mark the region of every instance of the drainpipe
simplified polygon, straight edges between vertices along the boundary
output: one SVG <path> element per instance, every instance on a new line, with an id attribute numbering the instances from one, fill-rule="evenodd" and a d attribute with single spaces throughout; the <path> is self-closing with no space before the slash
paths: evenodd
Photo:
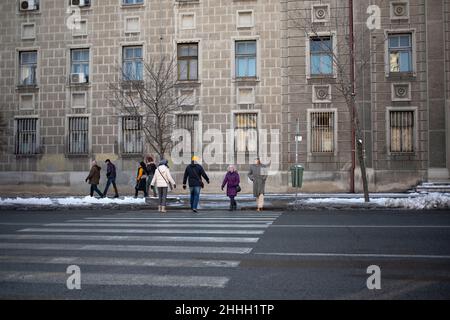
<path id="1" fill-rule="evenodd" d="M 356 148 L 355 117 L 355 68 L 354 45 L 354 27 L 353 4 L 353 0 L 349 0 L 349 29 L 350 69 L 350 77 L 352 93 L 351 94 L 351 141 L 351 153 L 352 163 L 350 175 L 350 192 L 355 194 L 355 180 L 356 158 Z"/>

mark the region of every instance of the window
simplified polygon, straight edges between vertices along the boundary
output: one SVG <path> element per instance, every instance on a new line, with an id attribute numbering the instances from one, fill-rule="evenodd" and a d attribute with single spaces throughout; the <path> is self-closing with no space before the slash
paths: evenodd
<path id="1" fill-rule="evenodd" d="M 395 153 L 410 153 L 414 152 L 414 111 L 389 111 L 390 131 L 390 152 Z"/>
<path id="2" fill-rule="evenodd" d="M 122 4 L 125 5 L 134 5 L 143 4 L 143 1 L 145 0 L 122 0 Z"/>
<path id="3" fill-rule="evenodd" d="M 314 76 L 327 75 L 333 75 L 333 53 L 334 55 L 333 46 L 333 38 L 330 36 L 325 36 L 321 37 L 310 37 L 310 74 Z"/>
<path id="4" fill-rule="evenodd" d="M 71 73 L 74 74 L 84 74 L 86 82 L 89 82 L 89 49 L 72 49 L 71 52 Z"/>
<path id="5" fill-rule="evenodd" d="M 123 80 L 128 81 L 138 81 L 143 80 L 143 59 L 142 46 L 132 46 L 128 47 L 123 47 Z"/>
<path id="6" fill-rule="evenodd" d="M 68 148 L 68 154 L 88 154 L 89 138 L 88 140 L 89 134 L 89 117 L 69 117 Z"/>
<path id="7" fill-rule="evenodd" d="M 138 116 L 123 116 L 122 119 L 122 152 L 125 154 L 141 154 L 143 151 L 143 140 L 142 121 L 142 117 Z"/>
<path id="8" fill-rule="evenodd" d="M 256 77 L 256 66 L 257 42 L 254 40 L 250 41 L 236 41 L 235 45 L 236 59 L 236 78 Z"/>
<path id="9" fill-rule="evenodd" d="M 310 152 L 315 153 L 331 153 L 335 151 L 335 111 L 314 111 L 310 113 Z"/>
<path id="10" fill-rule="evenodd" d="M 235 153 L 241 153 L 258 154 L 258 113 L 237 113 L 234 120 L 235 142 Z"/>
<path id="11" fill-rule="evenodd" d="M 36 85 L 37 83 L 36 75 L 37 65 L 37 51 L 24 51 L 20 53 L 20 85 Z"/>
<path id="12" fill-rule="evenodd" d="M 188 44 L 178 44 L 178 80 L 198 80 L 198 43 L 190 43 Z"/>
<path id="13" fill-rule="evenodd" d="M 177 116 L 177 128 L 186 130 L 189 132 L 190 140 L 190 149 L 191 155 L 194 155 L 199 148 L 196 148 L 198 137 L 199 131 L 198 133 L 199 123 L 199 115 L 197 114 L 180 114 L 178 115 Z"/>
<path id="14" fill-rule="evenodd" d="M 408 34 L 390 34 L 388 37 L 388 41 L 389 69 L 390 73 L 402 73 L 413 72 L 413 63 L 412 40 L 412 34 L 410 33 Z"/>
<path id="15" fill-rule="evenodd" d="M 38 140 L 37 136 L 38 120 L 37 118 L 26 118 L 22 119 L 16 119 L 16 144 L 15 149 L 16 154 L 21 155 L 30 155 L 38 153 Z"/>

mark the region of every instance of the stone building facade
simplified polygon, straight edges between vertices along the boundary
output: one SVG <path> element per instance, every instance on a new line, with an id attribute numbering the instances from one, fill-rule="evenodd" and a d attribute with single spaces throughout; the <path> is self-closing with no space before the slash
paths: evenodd
<path id="1" fill-rule="evenodd" d="M 121 115 L 110 105 L 108 84 L 119 76 L 117 66 L 124 66 L 137 73 L 141 62 L 174 53 L 179 66 L 177 91 L 187 98 L 176 117 L 180 126 L 193 132 L 193 145 L 196 155 L 208 150 L 212 129 L 223 133 L 222 160 L 203 163 L 214 182 L 206 188 L 206 192 L 217 192 L 228 163 L 238 162 L 238 168 L 243 174 L 242 188 L 248 192 L 252 186 L 245 178 L 245 172 L 253 157 L 268 149 L 268 157 L 262 157 L 272 164 L 268 187 L 271 192 L 293 191 L 289 186 L 289 169 L 296 159 L 295 138 L 298 118 L 300 136 L 298 160 L 305 168 L 304 191 L 348 192 L 351 166 L 351 143 L 350 116 L 344 100 L 336 90 L 333 66 L 327 66 L 327 56 L 313 40 L 314 36 L 338 49 L 346 40 L 347 1 L 243 0 L 4 0 L 0 4 L 0 106 L 6 129 L 1 134 L 6 140 L 0 159 L 0 189 L 4 192 L 13 191 L 81 193 L 85 191 L 84 179 L 93 158 L 102 161 L 109 158 L 119 167 L 119 186 L 124 192 L 132 192 L 137 164 L 149 151 L 139 138 L 139 122 Z M 366 159 L 371 191 L 405 190 L 420 182 L 432 179 L 448 179 L 450 164 L 449 147 L 450 105 L 450 1 L 429 0 L 387 1 L 355 1 L 356 51 L 370 58 L 366 63 L 357 62 L 357 104 L 363 128 Z M 380 9 L 380 26 L 368 30 L 369 6 Z M 180 183 L 184 166 L 171 160 L 176 179 Z M 238 134 L 227 140 L 226 131 L 234 133 L 241 130 L 245 133 L 243 138 Z M 305 12 L 310 20 L 297 18 Z M 236 161 L 242 152 L 244 161 Z M 360 185 L 357 171 L 356 187 Z"/>

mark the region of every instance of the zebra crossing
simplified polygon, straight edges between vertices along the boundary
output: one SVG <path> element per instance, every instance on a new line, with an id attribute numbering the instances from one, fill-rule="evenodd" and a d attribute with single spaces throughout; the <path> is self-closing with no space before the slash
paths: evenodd
<path id="1" fill-rule="evenodd" d="M 80 267 L 82 285 L 152 286 L 158 287 L 215 288 L 225 288 L 232 277 L 232 272 L 225 272 L 239 267 L 242 257 L 251 253 L 261 237 L 280 215 L 279 213 L 240 213 L 231 215 L 222 213 L 192 215 L 180 212 L 162 216 L 155 213 L 138 214 L 132 212 L 105 216 L 86 217 L 56 222 L 22 226 L 14 232 L 0 234 L 0 284 L 7 284 L 11 286 L 41 284 L 66 286 L 66 266 L 75 265 Z M 18 271 L 11 267 L 15 265 L 20 265 Z M 0 296 L 4 294 L 0 285 Z M 88 271 L 83 272 L 84 267 L 88 267 Z"/>

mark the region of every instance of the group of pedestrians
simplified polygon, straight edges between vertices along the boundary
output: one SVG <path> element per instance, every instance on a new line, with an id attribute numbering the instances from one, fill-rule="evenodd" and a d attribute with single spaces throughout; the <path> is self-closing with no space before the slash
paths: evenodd
<path id="1" fill-rule="evenodd" d="M 149 192 L 159 199 L 158 212 L 166 213 L 167 199 L 168 192 L 176 188 L 176 183 L 171 174 L 167 160 L 162 159 L 157 166 L 153 157 L 149 156 L 140 163 L 136 176 L 135 193 L 136 198 L 141 190 L 144 194 L 144 197 L 148 197 Z M 183 178 L 183 189 L 186 190 L 189 185 L 190 201 L 190 207 L 193 212 L 197 214 L 199 204 L 201 191 L 204 187 L 203 179 L 209 184 L 210 180 L 203 167 L 198 163 L 199 159 L 196 155 L 191 158 L 191 164 L 186 167 Z M 108 158 L 105 162 L 107 165 L 107 182 L 103 193 L 98 188 L 101 168 L 94 159 L 92 166 L 86 181 L 91 185 L 90 192 L 91 198 L 95 191 L 101 198 L 105 197 L 110 186 L 112 185 L 115 192 L 115 198 L 119 197 L 116 182 L 116 167 Z M 268 176 L 266 166 L 262 164 L 258 157 L 251 166 L 247 176 L 253 183 L 253 194 L 256 199 L 257 207 L 257 211 L 262 211 L 264 206 L 265 183 Z M 222 191 L 226 187 L 226 194 L 230 201 L 230 211 L 237 210 L 237 203 L 235 198 L 241 190 L 240 183 L 240 176 L 234 165 L 230 165 L 224 178 L 221 187 Z"/>

